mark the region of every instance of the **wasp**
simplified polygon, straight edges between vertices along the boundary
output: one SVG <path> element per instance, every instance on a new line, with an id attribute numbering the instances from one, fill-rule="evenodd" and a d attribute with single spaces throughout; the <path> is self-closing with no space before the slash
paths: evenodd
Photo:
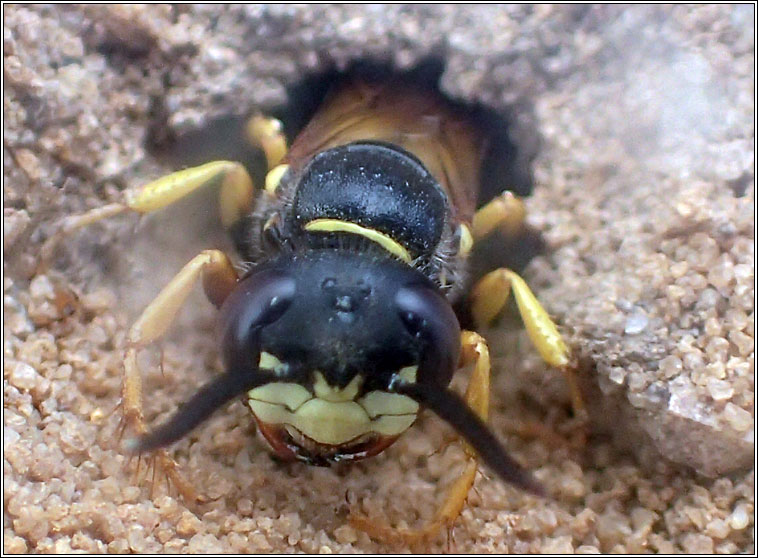
<path id="1" fill-rule="evenodd" d="M 130 452 L 150 452 L 186 498 L 195 498 L 194 488 L 186 482 L 166 449 L 235 398 L 243 397 L 259 430 L 277 458 L 321 465 L 367 458 L 384 450 L 414 423 L 421 407 L 431 410 L 462 437 L 468 462 L 432 521 L 421 529 L 399 532 L 407 542 L 430 536 L 457 520 L 474 481 L 479 459 L 503 481 L 539 495 L 542 486 L 512 458 L 487 425 L 490 371 L 489 349 L 482 335 L 462 328 L 453 306 L 466 294 L 474 324 L 486 325 L 500 313 L 512 291 L 532 342 L 547 364 L 566 370 L 571 355 L 552 320 L 519 275 L 507 268 L 492 269 L 474 281 L 467 270 L 473 247 L 496 232 L 517 230 L 524 222 L 524 205 L 503 186 L 492 200 L 477 208 L 477 198 L 484 185 L 482 166 L 488 140 L 467 112 L 432 89 L 415 87 L 402 78 L 380 82 L 352 77 L 338 84 L 288 148 L 280 122 L 257 114 L 247 124 L 248 137 L 264 152 L 268 168 L 263 189 L 256 190 L 249 172 L 240 162 L 221 160 L 182 170 L 126 193 L 124 202 L 108 205 L 67 221 L 65 233 L 127 209 L 143 214 L 157 211 L 201 188 L 220 183 L 220 221 L 230 232 L 245 267 L 240 273 L 223 251 L 206 249 L 187 264 L 144 311 L 128 332 L 122 399 L 124 420 L 137 435 L 125 443 Z M 200 280 L 210 302 L 218 308 L 218 342 L 225 372 L 209 381 L 166 422 L 149 430 L 143 417 L 141 380 L 136 351 L 162 338 L 193 286 Z M 355 514 L 352 522 L 380 539 L 393 536 L 391 527 Z M 474 364 L 464 396 L 447 387 L 457 369 Z"/>

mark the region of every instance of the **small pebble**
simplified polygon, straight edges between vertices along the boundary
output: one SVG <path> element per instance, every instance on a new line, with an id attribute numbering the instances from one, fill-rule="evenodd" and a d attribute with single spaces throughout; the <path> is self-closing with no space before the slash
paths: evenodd
<path id="1" fill-rule="evenodd" d="M 745 432 L 749 430 L 753 427 L 754 420 L 750 412 L 730 402 L 726 404 L 723 415 L 724 417 L 734 429 L 740 432 Z"/>
<path id="2" fill-rule="evenodd" d="M 713 541 L 709 536 L 697 533 L 687 533 L 682 540 L 682 546 L 685 552 L 689 554 L 713 554 L 714 550 Z"/>
<path id="3" fill-rule="evenodd" d="M 19 361 L 14 367 L 11 372 L 9 380 L 11 384 L 20 389 L 28 391 L 33 389 L 41 379 L 41 377 L 34 368 L 27 364 Z"/>
<path id="4" fill-rule="evenodd" d="M 737 505 L 727 521 L 730 527 L 735 530 L 740 530 L 744 529 L 748 526 L 750 518 L 747 505 L 743 503 Z"/>
<path id="5" fill-rule="evenodd" d="M 682 361 L 678 356 L 671 355 L 662 359 L 659 363 L 659 370 L 663 375 L 664 378 L 669 379 L 679 375 L 682 371 Z"/>
<path id="6" fill-rule="evenodd" d="M 706 386 L 711 397 L 716 401 L 728 400 L 733 396 L 734 390 L 731 385 L 727 381 L 710 378 L 707 382 Z"/>
<path id="7" fill-rule="evenodd" d="M 353 527 L 349 525 L 342 525 L 335 530 L 334 534 L 337 541 L 344 544 L 355 543 L 358 539 L 357 533 Z"/>
<path id="8" fill-rule="evenodd" d="M 647 328 L 649 321 L 647 315 L 646 315 L 640 311 L 627 318 L 625 323 L 624 332 L 628 335 L 635 335 L 641 333 Z"/>

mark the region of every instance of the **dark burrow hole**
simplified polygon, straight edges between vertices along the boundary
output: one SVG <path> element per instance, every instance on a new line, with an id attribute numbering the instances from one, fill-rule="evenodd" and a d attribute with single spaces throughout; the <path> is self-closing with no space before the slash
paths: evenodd
<path id="1" fill-rule="evenodd" d="M 161 97 L 155 97 L 151 109 L 151 123 L 147 131 L 145 145 L 148 152 L 167 165 L 177 169 L 221 159 L 239 161 L 247 167 L 257 186 L 264 183 L 266 168 L 263 152 L 251 146 L 245 139 L 244 128 L 250 114 L 222 116 L 206 122 L 202 127 L 184 132 L 180 135 L 175 134 L 168 123 L 169 115 Z M 365 60 L 355 62 L 345 71 L 330 69 L 307 76 L 287 88 L 287 103 L 278 107 L 254 107 L 282 121 L 287 138 L 290 143 L 313 116 L 334 84 L 346 77 L 354 77 L 374 81 L 384 81 L 390 78 L 403 78 L 422 90 L 439 91 L 439 83 L 445 67 L 444 60 L 438 57 L 426 59 L 409 70 L 397 71 L 391 64 Z M 532 161 L 536 155 L 535 142 L 529 141 L 522 147 L 511 138 L 514 116 L 510 110 L 497 110 L 480 103 L 464 103 L 445 96 L 458 110 L 463 111 L 491 141 L 482 164 L 482 187 L 477 201 L 480 207 L 507 188 L 520 196 L 528 196 L 533 188 Z M 537 231 L 526 226 L 520 235 L 508 238 L 496 234 L 479 243 L 469 259 L 473 278 L 497 267 L 508 267 L 519 272 L 535 256 L 544 250 L 544 241 Z M 536 131 L 530 137 L 536 137 Z"/>

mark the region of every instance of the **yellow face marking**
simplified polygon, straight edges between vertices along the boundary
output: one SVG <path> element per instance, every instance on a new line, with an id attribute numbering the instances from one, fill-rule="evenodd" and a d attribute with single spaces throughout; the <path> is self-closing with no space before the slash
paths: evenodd
<path id="1" fill-rule="evenodd" d="M 460 234 L 459 251 L 459 255 L 466 256 L 470 253 L 474 243 L 473 237 L 469 228 L 469 227 L 462 223 L 459 227 Z"/>
<path id="2" fill-rule="evenodd" d="M 387 436 L 396 436 L 402 433 L 410 427 L 416 419 L 416 413 L 411 414 L 397 415 L 384 415 L 377 418 L 372 421 L 373 429 L 374 431 Z"/>
<path id="3" fill-rule="evenodd" d="M 417 414 L 419 406 L 417 402 L 408 397 L 403 395 L 377 391 L 372 391 L 358 401 L 372 419 L 378 416 L 387 415 L 396 416 L 400 415 Z"/>
<path id="4" fill-rule="evenodd" d="M 276 191 L 281 181 L 282 176 L 285 174 L 289 167 L 289 165 L 285 164 L 281 164 L 276 166 L 271 170 L 267 174 L 265 178 L 265 190 L 269 193 L 273 195 Z"/>
<path id="5" fill-rule="evenodd" d="M 343 390 L 329 386 L 320 372 L 315 372 L 314 394 L 299 384 L 288 382 L 276 382 L 251 390 L 248 394 L 248 404 L 258 419 L 268 424 L 289 425 L 316 442 L 333 445 L 344 444 L 366 434 L 373 433 L 390 436 L 397 436 L 411 426 L 415 420 L 419 409 L 418 403 L 406 396 L 380 391 L 372 391 L 355 401 L 364 377 L 358 374 Z M 402 368 L 396 375 L 407 382 L 415 382 L 417 366 Z M 276 358 L 270 355 L 265 360 Z"/>
<path id="6" fill-rule="evenodd" d="M 359 389 L 363 382 L 363 376 L 357 375 L 353 378 L 349 384 L 342 389 L 332 386 L 327 382 L 321 372 L 316 370 L 314 384 L 314 391 L 317 398 L 332 402 L 354 401 Z"/>
<path id="7" fill-rule="evenodd" d="M 379 231 L 372 229 L 350 222 L 337 219 L 330 219 L 324 218 L 311 221 L 305 225 L 305 230 L 310 231 L 333 232 L 346 232 L 360 235 L 378 244 L 395 256 L 407 263 L 412 261 L 410 253 L 400 244 L 387 235 Z"/>
<path id="8" fill-rule="evenodd" d="M 371 429 L 370 420 L 365 410 L 359 405 L 353 401 L 337 402 L 331 402 L 320 399 L 314 398 L 303 405 L 296 414 L 297 422 L 294 426 L 307 436 L 321 443 L 334 444 L 344 443 L 362 435 Z M 302 429 L 310 430 L 310 434 Z"/>
<path id="9" fill-rule="evenodd" d="M 312 398 L 312 394 L 304 387 L 298 384 L 292 383 L 271 383 L 249 391 L 248 395 L 251 400 L 255 400 L 277 405 L 281 405 L 285 406 L 291 411 L 295 411 L 304 403 Z"/>
<path id="10" fill-rule="evenodd" d="M 407 383 L 416 383 L 418 367 L 414 365 L 402 368 L 398 373 L 396 377 L 401 380 Z"/>
<path id="11" fill-rule="evenodd" d="M 260 369 L 273 371 L 278 374 L 281 374 L 287 371 L 288 365 L 282 362 L 275 356 L 269 353 L 265 352 L 261 352 L 258 365 Z"/>
<path id="12" fill-rule="evenodd" d="M 356 402 L 329 402 L 314 397 L 302 405 L 294 413 L 281 405 L 250 399 L 249 406 L 258 419 L 269 424 L 290 425 L 309 438 L 322 444 L 339 445 L 349 442 L 361 436 L 372 432 L 388 436 L 396 436 L 405 431 L 416 420 L 416 414 L 390 415 L 382 415 L 372 420 L 365 409 Z"/>

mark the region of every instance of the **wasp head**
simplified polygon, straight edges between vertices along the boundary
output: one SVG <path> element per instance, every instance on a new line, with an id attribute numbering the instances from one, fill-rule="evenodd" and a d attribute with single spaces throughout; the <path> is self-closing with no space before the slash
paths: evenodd
<path id="1" fill-rule="evenodd" d="M 285 255 L 257 267 L 243 277 L 221 307 L 219 329 L 222 357 L 227 371 L 206 385 L 169 421 L 138 440 L 133 449 L 143 451 L 164 446 L 183 436 L 229 400 L 244 393 L 262 433 L 279 458 L 298 459 L 317 465 L 367 457 L 382 451 L 414 422 L 421 404 L 451 424 L 503 479 L 535 492 L 540 490 L 528 474 L 509 458 L 497 439 L 461 398 L 446 388 L 459 361 L 460 325 L 450 305 L 431 281 L 411 267 L 390 258 L 326 249 Z"/>
<path id="2" fill-rule="evenodd" d="M 315 463 L 365 457 L 381 450 L 411 425 L 417 416 L 418 402 L 393 390 L 401 383 L 427 382 L 444 388 L 449 382 L 458 361 L 460 329 L 452 308 L 429 280 L 408 266 L 391 258 L 325 249 L 287 255 L 253 270 L 221 308 L 220 337 L 225 363 L 229 370 L 246 366 L 252 374 L 267 374 L 272 380 L 248 392 L 248 401 L 262 432 L 279 456 L 291 459 L 296 458 Z M 258 328 L 259 309 L 247 310 L 252 300 L 256 306 L 262 286 L 276 293 L 275 305 L 286 305 L 276 319 Z"/>

